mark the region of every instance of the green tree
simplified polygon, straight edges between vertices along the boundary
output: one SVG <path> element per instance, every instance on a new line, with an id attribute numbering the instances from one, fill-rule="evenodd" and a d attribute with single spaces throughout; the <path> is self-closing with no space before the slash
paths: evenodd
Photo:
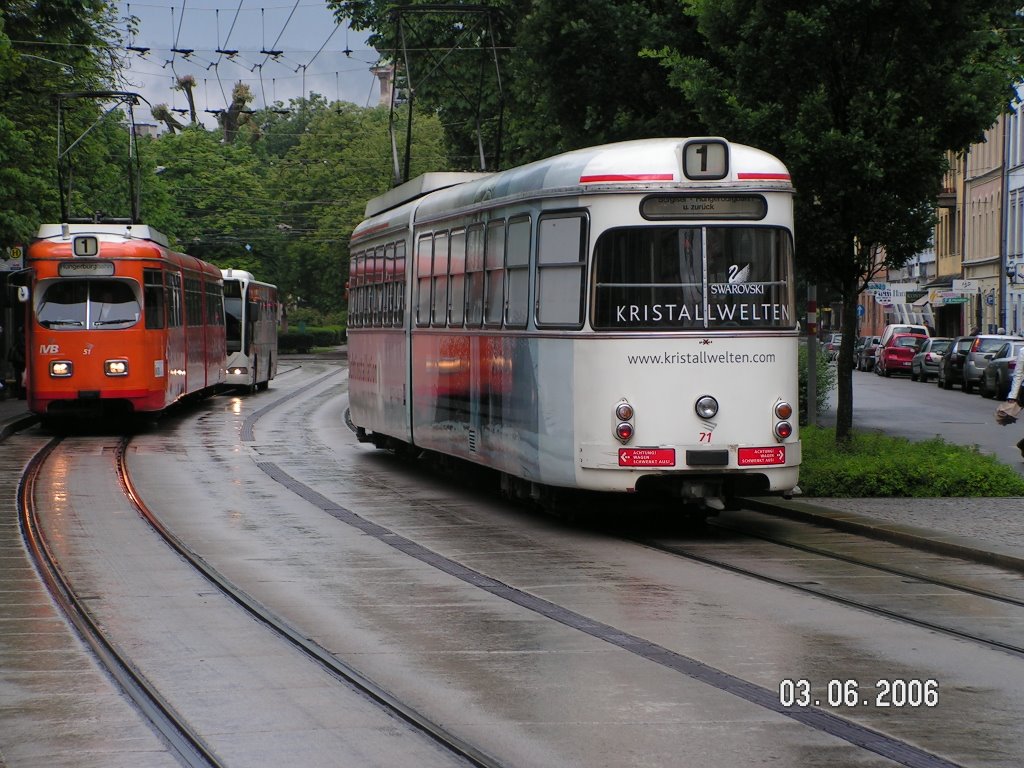
<path id="1" fill-rule="evenodd" d="M 832 288 L 844 304 L 844 337 L 839 359 L 836 440 L 847 440 L 852 426 L 852 373 L 857 299 L 880 265 L 897 268 L 929 243 L 947 150 L 961 150 L 980 137 L 1013 98 L 1013 85 L 1024 73 L 1021 55 L 1024 32 L 1016 3 L 1006 0 L 827 0 L 816 2 L 744 0 L 686 0 L 708 45 L 699 56 L 669 46 L 656 54 L 669 70 L 672 84 L 692 103 L 711 131 L 773 151 L 789 165 L 797 191 L 796 206 L 799 264 L 813 282 Z"/>
<path id="2" fill-rule="evenodd" d="M 275 209 L 265 190 L 265 177 L 255 153 L 245 144 L 221 144 L 219 133 L 192 126 L 177 134 L 166 134 L 143 145 L 140 151 L 146 162 L 143 187 L 143 219 L 173 239 L 178 247 L 197 257 L 225 267 L 264 266 L 254 263 L 253 250 L 244 249 L 274 230 L 277 219 Z M 263 276 L 267 272 L 261 268 L 251 270 Z M 269 254 L 269 250 L 261 248 L 258 252 Z"/>
<path id="3" fill-rule="evenodd" d="M 440 10 L 438 4 L 423 0 L 415 0 L 397 5 L 389 0 L 327 0 L 338 19 L 348 19 L 353 29 L 374 31 L 367 41 L 378 50 L 387 52 L 387 57 L 396 67 L 395 86 L 402 100 L 413 98 L 417 114 L 435 114 L 445 127 L 450 146 L 450 157 L 453 167 L 464 169 L 495 168 L 501 161 L 496 157 L 505 107 L 495 66 L 503 77 L 514 42 L 515 26 L 526 14 L 531 4 L 529 0 L 496 0 L 486 5 L 466 4 L 464 11 L 451 11 L 451 4 Z M 418 149 L 414 144 L 410 159 L 415 163 Z M 404 152 L 398 158 L 404 171 Z M 406 106 L 395 109 L 405 115 Z M 410 170 L 407 175 L 411 178 L 416 175 Z"/>
<path id="4" fill-rule="evenodd" d="M 348 266 L 348 239 L 353 229 L 364 216 L 366 201 L 390 189 L 392 178 L 387 108 L 364 109 L 350 104 L 338 103 L 316 111 L 298 142 L 272 169 L 268 189 L 285 224 L 288 241 L 283 247 L 280 287 L 303 307 L 309 307 L 325 313 L 340 310 Z M 421 114 L 415 118 L 413 139 L 417 147 L 413 168 L 414 175 L 430 170 L 441 170 L 447 167 L 444 133 L 436 116 Z"/>
<path id="5" fill-rule="evenodd" d="M 531 4 L 529 12 L 517 25 L 516 45 L 508 76 L 513 108 L 509 120 L 508 157 L 515 162 L 528 161 L 576 148 L 630 139 L 702 133 L 694 112 L 669 82 L 660 63 L 640 54 L 646 49 L 669 45 L 688 51 L 699 51 L 702 45 L 695 20 L 682 12 L 679 0 L 651 0 L 640 5 L 632 0 L 605 0 L 583 4 L 570 0 L 545 0 Z"/>
<path id="6" fill-rule="evenodd" d="M 60 211 L 56 169 L 56 113 L 52 97 L 58 93 L 113 89 L 119 62 L 107 44 L 119 41 L 116 23 L 116 7 L 102 0 L 52 0 L 42 3 L 25 0 L 9 0 L 0 7 L 0 243 L 27 242 L 41 221 L 57 221 Z M 104 176 L 103 168 L 91 164 L 102 161 L 103 152 L 94 148 L 108 139 L 97 136 L 89 140 L 94 149 L 82 152 L 78 165 L 83 196 L 90 184 Z M 95 100 L 78 100 L 69 113 L 71 123 L 94 120 L 103 110 Z M 110 200 L 102 200 L 96 204 L 106 206 Z"/>

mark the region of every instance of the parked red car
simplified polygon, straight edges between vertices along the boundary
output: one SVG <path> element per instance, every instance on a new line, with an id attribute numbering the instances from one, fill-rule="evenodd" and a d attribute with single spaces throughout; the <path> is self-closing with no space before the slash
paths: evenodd
<path id="1" fill-rule="evenodd" d="M 888 377 L 895 373 L 911 374 L 913 358 L 922 344 L 929 338 L 925 335 L 913 334 L 894 334 L 888 341 L 884 347 L 880 347 L 876 354 L 875 373 Z"/>

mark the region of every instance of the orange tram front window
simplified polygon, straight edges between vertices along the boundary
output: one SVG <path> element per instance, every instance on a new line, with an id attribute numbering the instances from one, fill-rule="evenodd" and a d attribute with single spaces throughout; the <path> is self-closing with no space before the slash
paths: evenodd
<path id="1" fill-rule="evenodd" d="M 38 324 L 51 330 L 118 329 L 132 327 L 139 321 L 141 309 L 134 283 L 125 280 L 107 279 L 90 280 L 55 280 L 43 286 L 36 313 Z"/>

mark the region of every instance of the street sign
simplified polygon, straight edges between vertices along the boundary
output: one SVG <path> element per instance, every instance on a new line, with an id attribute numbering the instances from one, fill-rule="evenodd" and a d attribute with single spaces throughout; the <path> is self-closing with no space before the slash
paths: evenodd
<path id="1" fill-rule="evenodd" d="M 863 318 L 866 312 L 864 305 L 858 305 L 856 309 L 856 314 L 858 318 Z"/>
<path id="2" fill-rule="evenodd" d="M 980 281 L 975 279 L 953 279 L 951 288 L 953 292 L 959 293 L 965 295 L 978 293 L 980 289 Z"/>

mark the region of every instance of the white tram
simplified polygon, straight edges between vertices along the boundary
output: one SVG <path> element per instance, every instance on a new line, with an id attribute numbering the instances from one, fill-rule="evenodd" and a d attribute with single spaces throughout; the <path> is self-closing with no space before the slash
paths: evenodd
<path id="1" fill-rule="evenodd" d="M 798 330 L 793 283 L 792 194 L 790 175 L 780 160 L 758 149 L 707 137 L 631 141 L 575 151 L 495 174 L 426 174 L 371 201 L 351 240 L 349 311 L 350 411 L 359 439 L 393 450 L 410 446 L 479 463 L 502 473 L 504 487 L 514 494 L 539 498 L 556 488 L 669 495 L 714 511 L 743 493 L 788 493 L 797 486 L 801 447 L 798 436 Z"/>

